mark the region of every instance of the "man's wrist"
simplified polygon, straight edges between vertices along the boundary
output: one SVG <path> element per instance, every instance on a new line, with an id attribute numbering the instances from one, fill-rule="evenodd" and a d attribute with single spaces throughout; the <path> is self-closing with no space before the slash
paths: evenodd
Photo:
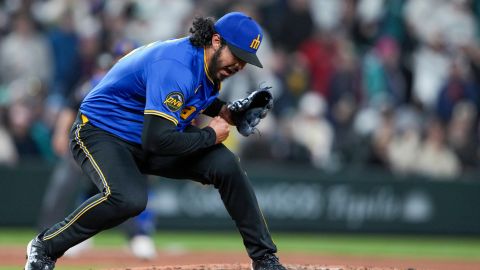
<path id="1" fill-rule="evenodd" d="M 231 125 L 233 126 L 235 125 L 232 118 L 232 115 L 230 111 L 227 107 L 226 105 L 223 105 L 219 113 L 220 118 L 221 117 L 227 122 Z"/>

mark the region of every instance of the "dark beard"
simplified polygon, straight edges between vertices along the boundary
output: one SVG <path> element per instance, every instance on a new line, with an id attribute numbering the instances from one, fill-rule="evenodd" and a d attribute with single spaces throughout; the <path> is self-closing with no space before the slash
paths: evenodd
<path id="1" fill-rule="evenodd" d="M 216 75 L 218 71 L 218 60 L 220 56 L 221 51 L 224 49 L 224 45 L 222 44 L 220 48 L 216 51 L 210 60 L 210 61 L 208 64 L 208 70 L 210 74 L 209 74 L 215 85 L 219 85 L 220 83 L 219 77 L 218 79 L 216 76 Z"/>

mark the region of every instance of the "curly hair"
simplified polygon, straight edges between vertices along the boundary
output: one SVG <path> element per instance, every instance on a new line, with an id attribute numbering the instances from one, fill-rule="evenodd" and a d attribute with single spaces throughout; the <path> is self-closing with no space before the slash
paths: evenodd
<path id="1" fill-rule="evenodd" d="M 215 22 L 214 18 L 210 17 L 205 18 L 201 17 L 195 17 L 192 26 L 189 30 L 191 34 L 189 39 L 191 43 L 195 46 L 200 47 L 208 46 L 212 44 L 211 41 L 213 35 L 217 33 L 214 27 Z M 221 37 L 221 43 L 223 46 L 227 42 Z"/>

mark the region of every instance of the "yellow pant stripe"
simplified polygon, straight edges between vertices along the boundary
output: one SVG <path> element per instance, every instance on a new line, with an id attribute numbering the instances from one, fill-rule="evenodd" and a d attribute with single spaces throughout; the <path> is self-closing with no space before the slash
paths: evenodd
<path id="1" fill-rule="evenodd" d="M 78 124 L 75 133 L 75 139 L 77 143 L 83 151 L 100 177 L 102 181 L 105 191 L 104 195 L 99 199 L 92 202 L 84 208 L 78 213 L 64 226 L 50 235 L 45 235 L 42 240 L 48 240 L 53 238 L 62 232 L 70 226 L 87 211 L 104 201 L 108 199 L 108 198 L 111 193 L 110 188 L 102 172 L 92 156 L 89 152 L 80 138 L 80 132 L 81 128 L 85 125 L 85 121 L 83 124 Z"/>
<path id="2" fill-rule="evenodd" d="M 269 229 L 268 226 L 267 222 L 265 218 L 262 210 L 260 208 L 260 212 L 264 223 L 268 233 L 271 235 L 272 241 L 275 245 L 276 245 L 272 235 L 271 234 Z"/>

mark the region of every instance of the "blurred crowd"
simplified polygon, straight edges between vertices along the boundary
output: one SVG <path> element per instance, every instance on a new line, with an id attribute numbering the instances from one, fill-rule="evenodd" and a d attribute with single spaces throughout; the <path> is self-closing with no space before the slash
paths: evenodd
<path id="1" fill-rule="evenodd" d="M 259 125 L 258 134 L 246 139 L 233 133 L 227 144 L 245 160 L 262 159 L 293 163 L 306 163 L 328 172 L 359 168 L 382 168 L 401 175 L 420 175 L 438 179 L 455 179 L 463 174 L 478 171 L 480 131 L 479 126 L 480 92 L 480 0 L 245 0 L 239 1 L 211 0 L 0 0 L 0 164 L 14 166 L 27 159 L 55 162 L 58 158 L 50 141 L 59 113 L 71 97 L 86 90 L 85 83 L 112 66 L 116 53 L 126 39 L 140 44 L 186 36 L 194 16 L 211 16 L 217 18 L 229 11 L 241 11 L 255 18 L 263 27 L 265 35 L 258 54 L 266 68 L 248 67 L 242 72 L 223 83 L 221 95 L 227 101 L 242 97 L 248 92 L 264 84 L 273 86 L 275 101 L 274 112 Z"/>

